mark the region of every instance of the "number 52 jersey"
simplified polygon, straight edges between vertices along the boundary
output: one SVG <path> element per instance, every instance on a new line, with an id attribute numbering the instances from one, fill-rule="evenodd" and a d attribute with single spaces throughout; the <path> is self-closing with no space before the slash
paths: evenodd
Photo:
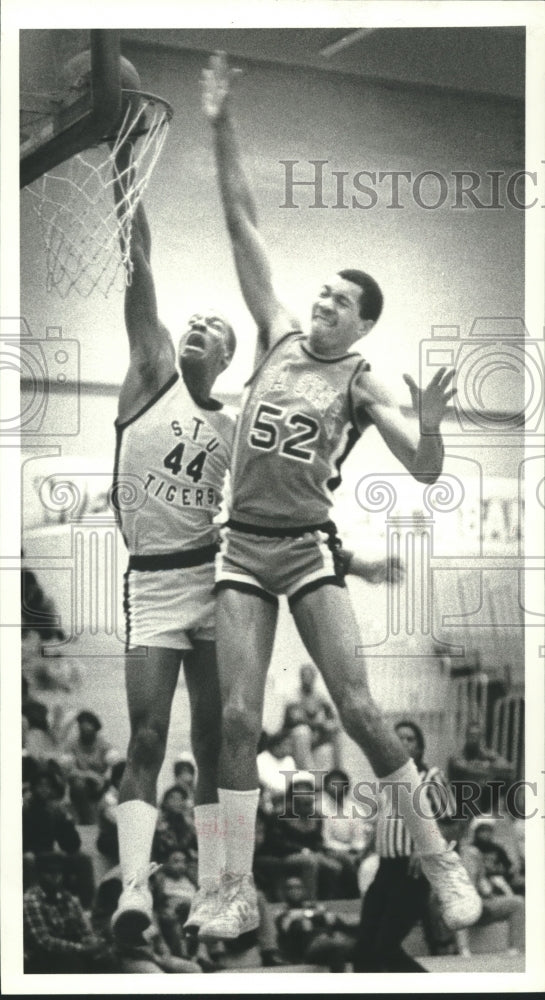
<path id="1" fill-rule="evenodd" d="M 312 353 L 304 334 L 292 331 L 277 341 L 249 381 L 237 426 L 232 467 L 231 521 L 267 528 L 295 528 L 324 523 L 328 520 L 333 499 L 332 492 L 341 482 L 340 467 L 367 424 L 365 418 L 358 426 L 352 400 L 352 385 L 358 373 L 370 367 L 360 354 L 352 352 L 336 358 L 322 358 Z"/>
<path id="2" fill-rule="evenodd" d="M 218 530 L 214 520 L 221 509 L 226 473 L 230 463 L 236 414 L 212 398 L 207 407 L 195 404 L 181 376 L 176 371 L 156 395 L 134 417 L 122 423 L 115 421 L 117 440 L 112 497 L 125 543 L 131 555 L 157 555 L 198 548 L 217 542 Z"/>

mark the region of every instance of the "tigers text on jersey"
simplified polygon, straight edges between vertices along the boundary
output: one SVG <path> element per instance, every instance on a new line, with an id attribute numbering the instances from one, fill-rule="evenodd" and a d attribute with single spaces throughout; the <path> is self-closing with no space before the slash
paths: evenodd
<path id="1" fill-rule="evenodd" d="M 331 492 L 340 482 L 340 465 L 360 435 L 353 412 L 351 397 L 351 384 L 357 372 L 370 368 L 360 354 L 350 353 L 335 359 L 319 358 L 311 352 L 304 334 L 297 332 L 288 334 L 276 343 L 249 381 L 236 435 L 232 472 L 232 519 L 262 527 L 296 527 L 327 522 L 332 501 Z"/>
<path id="2" fill-rule="evenodd" d="M 210 400 L 209 408 L 195 404 L 180 374 L 175 373 L 155 396 L 134 417 L 122 423 L 116 420 L 117 440 L 113 496 L 123 537 L 131 555 L 152 555 L 192 549 L 214 543 L 217 539 L 217 529 L 213 522 L 220 509 L 225 476 L 230 462 L 235 419 L 217 400 Z"/>

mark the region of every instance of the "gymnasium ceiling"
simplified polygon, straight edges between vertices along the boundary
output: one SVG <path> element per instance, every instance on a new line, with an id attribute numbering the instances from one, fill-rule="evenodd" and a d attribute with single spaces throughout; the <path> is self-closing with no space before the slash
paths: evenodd
<path id="1" fill-rule="evenodd" d="M 323 28 L 309 29 L 126 29 L 121 32 L 122 40 L 154 46 L 210 52 L 222 48 L 243 61 L 261 61 L 307 67 L 359 76 L 376 81 L 445 88 L 450 90 L 524 99 L 525 29 L 517 26 L 473 28 L 336 29 Z"/>

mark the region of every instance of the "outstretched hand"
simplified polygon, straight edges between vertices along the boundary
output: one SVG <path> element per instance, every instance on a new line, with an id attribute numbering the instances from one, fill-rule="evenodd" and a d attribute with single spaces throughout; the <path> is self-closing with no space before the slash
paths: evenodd
<path id="1" fill-rule="evenodd" d="M 369 564 L 369 574 L 367 578 L 369 583 L 376 584 L 386 583 L 392 585 L 400 582 L 404 579 L 405 570 L 404 566 L 399 557 L 395 556 L 390 556 L 383 560 L 378 560 Z"/>
<path id="2" fill-rule="evenodd" d="M 405 574 L 405 568 L 399 556 L 389 556 L 383 559 L 373 560 L 364 559 L 353 552 L 346 550 L 341 550 L 341 557 L 343 561 L 345 572 L 358 577 L 373 585 L 385 583 L 392 585 L 402 582 Z"/>
<path id="3" fill-rule="evenodd" d="M 201 79 L 201 86 L 202 106 L 205 116 L 212 122 L 216 121 L 223 112 L 230 93 L 233 80 L 242 74 L 242 70 L 229 67 L 226 54 L 220 51 L 210 57 L 208 67 L 202 70 Z"/>
<path id="4" fill-rule="evenodd" d="M 403 377 L 410 390 L 413 408 L 419 418 L 421 430 L 426 431 L 437 431 L 444 415 L 449 401 L 457 392 L 456 388 L 449 388 L 456 370 L 442 367 L 435 374 L 427 386 L 422 390 L 409 375 L 404 373 Z"/>

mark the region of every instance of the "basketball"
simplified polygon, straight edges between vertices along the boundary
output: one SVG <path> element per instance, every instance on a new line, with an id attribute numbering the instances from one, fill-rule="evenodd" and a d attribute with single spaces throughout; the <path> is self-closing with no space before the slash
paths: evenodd
<path id="1" fill-rule="evenodd" d="M 64 66 L 61 73 L 61 83 L 69 96 L 66 103 L 71 103 L 78 97 L 86 93 L 91 88 L 91 58 L 90 49 L 80 53 L 68 61 Z M 120 56 L 120 82 L 122 91 L 140 91 L 141 87 L 140 77 L 134 65 L 125 56 Z M 121 114 L 119 122 L 119 128 L 127 117 L 127 122 L 134 120 L 140 107 L 142 97 L 137 93 L 122 93 Z"/>

